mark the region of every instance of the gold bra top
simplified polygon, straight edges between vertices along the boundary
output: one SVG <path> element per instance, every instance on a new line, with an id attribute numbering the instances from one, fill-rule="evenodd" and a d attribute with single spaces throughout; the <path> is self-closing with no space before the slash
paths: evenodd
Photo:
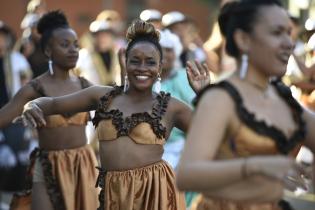
<path id="1" fill-rule="evenodd" d="M 170 94 L 162 92 L 158 94 L 156 98 L 157 102 L 153 106 L 151 115 L 147 112 L 135 113 L 130 116 L 125 117 L 122 112 L 118 109 L 114 109 L 108 110 L 109 105 L 114 97 L 122 93 L 123 88 L 116 86 L 114 89 L 101 98 L 93 119 L 93 123 L 96 128 L 96 132 L 99 140 L 102 141 L 110 140 L 114 140 L 122 136 L 127 136 L 135 142 L 139 144 L 156 144 L 161 145 L 165 143 L 166 128 L 162 125 L 161 121 L 163 116 L 165 112 L 170 98 Z"/>
<path id="2" fill-rule="evenodd" d="M 75 125 L 75 126 L 86 125 L 90 117 L 88 112 L 80 112 L 82 113 L 78 113 L 71 115 L 65 115 L 67 114 L 62 115 L 58 114 L 59 115 L 50 115 L 45 117 L 46 122 L 46 126 L 44 126 L 48 128 L 65 127 Z M 46 97 L 47 95 L 45 92 L 43 87 L 39 80 L 40 79 L 34 79 L 29 82 L 29 83 L 40 96 L 41 97 Z M 89 82 L 82 77 L 79 77 L 81 84 L 82 89 L 89 87 Z"/>
<path id="3" fill-rule="evenodd" d="M 252 155 L 263 155 L 282 154 L 295 155 L 305 137 L 306 130 L 305 129 L 305 123 L 302 117 L 303 110 L 297 101 L 292 96 L 290 89 L 284 85 L 280 80 L 272 81 L 272 84 L 276 89 L 278 93 L 288 104 L 292 111 L 293 116 L 298 126 L 295 132 L 288 139 L 282 131 L 275 127 L 267 125 L 265 121 L 259 120 L 261 121 L 256 120 L 255 115 L 246 109 L 243 103 L 243 100 L 237 89 L 230 83 L 226 81 L 210 85 L 204 89 L 198 96 L 195 103 L 197 104 L 202 95 L 208 90 L 214 88 L 220 88 L 226 91 L 231 97 L 235 103 L 236 112 L 241 122 L 241 124 L 236 134 L 233 138 L 225 140 L 219 148 L 218 158 L 230 158 L 238 156 L 244 157 Z"/>

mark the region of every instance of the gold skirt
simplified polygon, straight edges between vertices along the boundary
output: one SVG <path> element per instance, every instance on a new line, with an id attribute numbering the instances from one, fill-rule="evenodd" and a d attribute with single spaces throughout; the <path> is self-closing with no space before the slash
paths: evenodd
<path id="1" fill-rule="evenodd" d="M 97 177 L 97 171 L 95 167 L 98 164 L 94 153 L 89 144 L 79 148 L 65 150 L 47 151 L 40 150 L 37 158 L 41 166 L 34 168 L 42 170 L 44 180 L 52 204 L 56 210 L 93 210 L 97 208 L 98 204 L 97 196 L 99 191 L 94 187 Z M 41 172 L 34 171 L 34 175 L 38 176 Z M 35 176 L 35 180 L 40 181 Z"/>
<path id="2" fill-rule="evenodd" d="M 173 171 L 169 165 L 165 161 L 161 161 L 141 168 L 123 171 L 102 171 L 100 168 L 100 174 L 98 178 L 97 186 L 102 188 L 101 192 L 99 196 L 100 204 L 99 210 L 185 210 L 185 201 L 184 194 L 180 193 L 175 186 L 175 176 Z"/>
<path id="3" fill-rule="evenodd" d="M 229 200 L 213 199 L 207 198 L 203 196 L 199 196 L 195 201 L 191 210 L 282 210 L 282 208 L 280 207 L 278 202 L 272 203 L 262 203 L 252 204 L 239 202 L 227 201 Z M 286 206 L 286 203 L 282 204 Z"/>

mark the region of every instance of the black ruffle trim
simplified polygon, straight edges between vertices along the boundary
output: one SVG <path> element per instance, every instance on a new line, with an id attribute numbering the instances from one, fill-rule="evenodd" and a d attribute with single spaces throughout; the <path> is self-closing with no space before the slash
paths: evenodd
<path id="1" fill-rule="evenodd" d="M 96 111 L 95 116 L 92 121 L 95 127 L 97 127 L 99 122 L 104 119 L 111 119 L 115 127 L 118 132 L 118 137 L 128 135 L 131 130 L 139 124 L 143 122 L 149 123 L 153 131 L 158 138 L 165 138 L 166 134 L 166 129 L 161 123 L 162 117 L 166 111 L 169 99 L 170 99 L 170 93 L 161 92 L 157 97 L 157 104 L 156 102 L 152 109 L 152 115 L 147 112 L 135 113 L 129 116 L 124 119 L 123 113 L 119 109 L 114 109 L 107 111 L 108 108 L 113 98 L 118 95 L 122 93 L 123 90 L 122 87 L 117 87 L 117 85 L 114 89 L 100 99 L 100 102 Z"/>
<path id="2" fill-rule="evenodd" d="M 227 91 L 234 101 L 236 106 L 236 110 L 239 118 L 243 122 L 249 127 L 259 134 L 267 136 L 274 140 L 280 153 L 287 154 L 299 144 L 305 137 L 306 132 L 306 128 L 305 123 L 302 117 L 303 109 L 299 104 L 293 97 L 289 88 L 280 81 L 276 80 L 271 82 L 271 83 L 276 89 L 278 93 L 285 101 L 290 107 L 292 111 L 293 117 L 297 124 L 298 124 L 298 128 L 289 139 L 285 136 L 283 132 L 274 126 L 267 125 L 265 121 L 261 120 L 256 120 L 255 115 L 246 109 L 244 105 L 243 100 L 237 89 L 230 83 L 226 81 L 221 82 L 216 84 L 211 84 L 206 87 L 199 93 L 194 102 L 195 107 L 202 97 L 203 94 L 210 89 L 215 88 L 221 88 Z"/>

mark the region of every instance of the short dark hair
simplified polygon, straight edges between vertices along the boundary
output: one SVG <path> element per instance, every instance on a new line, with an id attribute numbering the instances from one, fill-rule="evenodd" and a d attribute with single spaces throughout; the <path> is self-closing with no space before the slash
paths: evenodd
<path id="1" fill-rule="evenodd" d="M 253 31 L 253 26 L 257 20 L 257 18 L 260 14 L 259 13 L 259 9 L 264 6 L 271 6 L 275 5 L 281 7 L 282 7 L 282 3 L 278 0 L 241 0 L 239 1 L 234 1 L 226 3 L 222 8 L 219 15 L 218 21 L 221 32 L 226 39 L 226 50 L 228 54 L 234 57 L 239 58 L 240 54 L 239 50 L 234 40 L 233 35 L 236 30 L 239 29 L 249 33 Z"/>

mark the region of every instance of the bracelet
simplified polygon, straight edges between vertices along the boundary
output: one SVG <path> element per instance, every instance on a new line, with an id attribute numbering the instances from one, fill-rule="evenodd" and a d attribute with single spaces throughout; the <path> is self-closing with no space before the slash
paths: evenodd
<path id="1" fill-rule="evenodd" d="M 247 166 L 248 158 L 244 158 L 243 161 L 242 165 L 241 166 L 241 176 L 244 180 L 245 179 L 249 176 L 247 169 Z"/>

